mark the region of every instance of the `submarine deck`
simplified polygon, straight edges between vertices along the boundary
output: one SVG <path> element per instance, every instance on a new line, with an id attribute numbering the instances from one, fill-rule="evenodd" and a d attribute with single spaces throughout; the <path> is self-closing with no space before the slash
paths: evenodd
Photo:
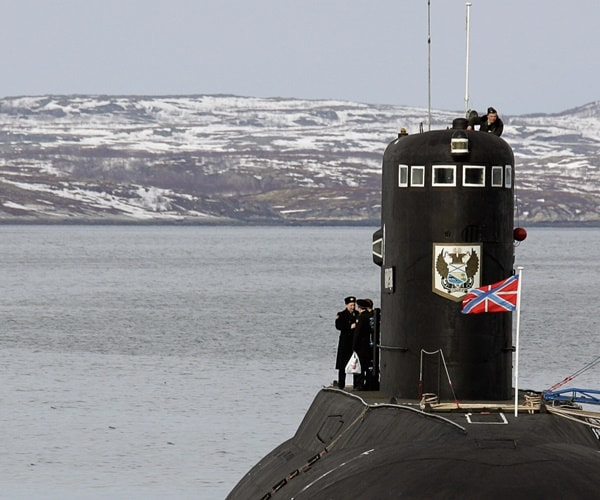
<path id="1" fill-rule="evenodd" d="M 338 391 L 357 398 L 366 406 L 393 405 L 398 405 L 433 414 L 441 413 L 448 414 L 460 414 L 462 419 L 465 414 L 504 413 L 508 415 L 549 413 L 580 422 L 586 419 L 592 419 L 593 424 L 587 424 L 596 429 L 600 429 L 600 412 L 587 409 L 583 406 L 575 403 L 571 404 L 567 403 L 556 405 L 543 401 L 541 393 L 529 390 L 520 390 L 518 399 L 519 403 L 515 413 L 515 403 L 514 398 L 510 400 L 488 401 L 472 401 L 468 400 L 454 401 L 438 401 L 434 394 L 425 394 L 421 400 L 407 399 L 392 397 L 378 390 L 359 390 L 350 388 L 340 389 L 334 386 L 322 388 L 326 390 Z"/>
<path id="2" fill-rule="evenodd" d="M 514 412 L 515 408 L 515 403 L 514 399 L 509 400 L 491 401 L 471 401 L 467 400 L 453 401 L 438 401 L 436 396 L 432 394 L 424 394 L 421 400 L 397 398 L 389 395 L 378 390 L 359 390 L 348 387 L 340 389 L 334 385 L 326 388 L 333 390 L 338 390 L 358 397 L 363 400 L 365 404 L 369 405 L 388 404 L 398 404 L 418 408 L 425 411 L 438 412 L 451 412 L 456 411 L 461 412 L 474 410 L 481 411 L 495 411 Z M 541 411 L 543 406 L 541 394 L 528 391 L 519 391 L 519 403 L 517 409 L 518 412 L 534 413 Z"/>

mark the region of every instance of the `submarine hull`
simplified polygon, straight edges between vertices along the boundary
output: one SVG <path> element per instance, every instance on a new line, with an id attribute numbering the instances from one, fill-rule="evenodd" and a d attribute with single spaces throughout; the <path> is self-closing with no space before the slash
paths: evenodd
<path id="1" fill-rule="evenodd" d="M 597 498 L 599 494 L 596 476 L 600 466 L 600 447 L 597 434 L 589 427 L 549 413 L 519 413 L 518 418 L 491 405 L 490 412 L 465 412 L 427 413 L 417 407 L 398 404 L 369 404 L 362 398 L 341 390 L 325 388 L 319 392 L 293 438 L 276 448 L 247 473 L 229 495 L 228 500 L 280 498 L 296 499 L 395 498 L 499 498 L 508 495 L 514 498 Z"/>

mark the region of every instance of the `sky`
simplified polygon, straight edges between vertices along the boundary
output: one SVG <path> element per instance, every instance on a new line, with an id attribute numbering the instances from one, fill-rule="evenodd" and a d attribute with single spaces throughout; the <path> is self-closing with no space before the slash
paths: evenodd
<path id="1" fill-rule="evenodd" d="M 22 0 L 1 2 L 3 23 L 0 32 L 0 97 L 55 94 L 157 95 L 230 94 L 243 96 L 349 100 L 363 103 L 413 106 L 451 111 L 469 108 L 483 111 L 492 104 L 501 114 L 556 113 L 600 99 L 600 66 L 597 53 L 600 46 L 600 0 L 471 0 L 468 86 L 466 75 L 466 2 L 460 0 L 196 0 Z"/>

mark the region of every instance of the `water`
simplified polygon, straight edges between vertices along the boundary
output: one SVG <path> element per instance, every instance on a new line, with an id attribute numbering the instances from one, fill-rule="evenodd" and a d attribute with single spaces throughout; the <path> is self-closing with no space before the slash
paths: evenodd
<path id="1" fill-rule="evenodd" d="M 0 455 L 0 498 L 223 498 L 248 469 L 275 446 L 292 436 L 319 388 L 335 379 L 334 361 L 337 336 L 332 320 L 348 294 L 378 298 L 379 276 L 370 254 L 372 228 L 259 228 L 62 226 L 0 226 L 1 276 L 2 289 L 0 339 L 2 451 Z M 596 337 L 598 331 L 596 282 L 600 272 L 600 231 L 593 229 L 531 229 L 528 239 L 517 248 L 517 264 L 524 266 L 521 323 L 520 387 L 547 388 L 600 355 Z M 599 387 L 600 373 L 598 368 L 575 379 L 580 387 Z"/>

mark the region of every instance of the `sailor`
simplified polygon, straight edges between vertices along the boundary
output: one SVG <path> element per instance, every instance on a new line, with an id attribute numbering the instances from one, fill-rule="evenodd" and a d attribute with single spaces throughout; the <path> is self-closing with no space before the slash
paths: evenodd
<path id="1" fill-rule="evenodd" d="M 354 332 L 353 345 L 353 350 L 358 354 L 361 366 L 361 373 L 358 382 L 354 387 L 359 390 L 364 390 L 368 389 L 367 382 L 367 376 L 369 368 L 372 362 L 372 348 L 371 344 L 372 334 L 372 324 L 373 310 L 372 312 L 373 302 L 369 299 L 358 299 L 356 303 L 359 311 L 356 327 Z"/>
<path id="2" fill-rule="evenodd" d="M 356 321 L 358 314 L 355 309 L 356 305 L 356 298 L 353 296 L 347 296 L 344 300 L 346 306 L 345 309 L 337 313 L 335 321 L 335 328 L 340 331 L 336 359 L 336 368 L 338 371 L 338 377 L 337 384 L 340 389 L 344 389 L 346 376 L 345 368 L 352 355 L 353 349 L 353 333 L 356 326 Z M 359 376 L 355 375 L 357 381 Z"/>
<path id="3" fill-rule="evenodd" d="M 479 131 L 491 133 L 499 137 L 503 131 L 503 122 L 498 116 L 496 109 L 490 106 L 485 115 L 479 116 L 476 111 L 468 111 L 467 117 L 469 124 L 466 130 L 474 130 L 474 125 L 480 125 Z"/>

